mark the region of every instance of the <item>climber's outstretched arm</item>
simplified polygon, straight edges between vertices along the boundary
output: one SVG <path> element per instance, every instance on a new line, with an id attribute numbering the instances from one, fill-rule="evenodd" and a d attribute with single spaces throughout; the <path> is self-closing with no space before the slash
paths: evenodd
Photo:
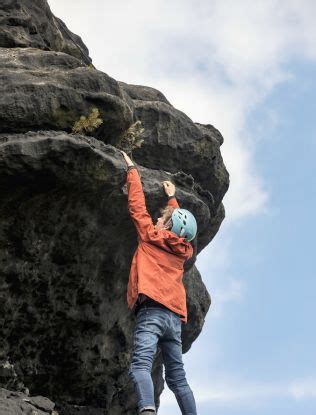
<path id="1" fill-rule="evenodd" d="M 175 196 L 175 190 L 176 190 L 175 186 L 172 182 L 168 181 L 164 181 L 163 184 L 166 195 L 167 193 L 168 199 L 168 205 L 173 207 L 176 208 L 180 208 Z M 190 242 L 193 249 L 193 253 L 191 257 L 186 262 L 185 260 L 184 267 L 185 271 L 191 268 L 192 267 L 196 260 L 197 250 L 197 239 L 196 237 Z"/>
<path id="2" fill-rule="evenodd" d="M 139 174 L 137 169 L 133 162 L 125 152 L 121 151 L 127 164 L 127 179 L 128 201 L 128 209 L 131 217 L 134 223 L 139 236 L 143 240 L 147 240 L 150 232 L 154 231 L 154 227 L 152 219 L 146 208 L 145 198 Z"/>
<path id="3" fill-rule="evenodd" d="M 168 197 L 168 201 L 167 205 L 175 208 L 179 208 L 180 207 L 175 196 L 175 191 L 176 189 L 174 184 L 170 181 L 163 181 L 164 190 L 166 194 Z"/>

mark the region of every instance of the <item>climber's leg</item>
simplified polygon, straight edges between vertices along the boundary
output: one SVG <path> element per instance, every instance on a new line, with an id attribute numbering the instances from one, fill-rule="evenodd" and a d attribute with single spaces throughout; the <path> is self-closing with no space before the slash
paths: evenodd
<path id="1" fill-rule="evenodd" d="M 168 386 L 174 393 L 181 411 L 183 415 L 197 415 L 196 405 L 193 393 L 187 381 L 182 358 L 182 349 L 181 332 L 182 326 L 181 319 L 173 313 L 172 315 L 172 323 L 164 335 L 159 341 L 159 344 L 162 351 L 163 358 L 165 369 L 165 379 Z"/>
<path id="2" fill-rule="evenodd" d="M 152 365 L 157 349 L 157 343 L 164 331 L 166 326 L 166 312 L 157 308 L 143 308 L 138 311 L 134 333 L 134 349 L 131 364 L 128 373 L 134 382 L 134 387 L 138 401 L 139 414 L 143 409 L 151 409 L 155 410 L 154 391 L 153 382 L 151 376 Z"/>

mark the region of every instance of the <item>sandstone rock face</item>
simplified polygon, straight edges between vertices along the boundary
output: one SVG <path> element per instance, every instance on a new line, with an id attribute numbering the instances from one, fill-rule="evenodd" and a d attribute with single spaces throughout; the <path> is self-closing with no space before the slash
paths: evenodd
<path id="1" fill-rule="evenodd" d="M 79 36 L 71 32 L 61 20 L 53 15 L 46 0 L 1 0 L 0 19 L 1 28 L 0 35 L 0 47 L 9 48 L 23 48 L 32 47 L 45 50 L 51 50 L 63 52 L 76 57 L 88 65 L 92 62 L 86 47 Z"/>
<path id="2" fill-rule="evenodd" d="M 47 398 L 40 396 L 35 396 L 31 397 L 27 395 L 20 392 L 8 391 L 0 387 L 0 414 L 3 415 L 58 415 L 58 413 L 54 410 L 55 404 Z"/>
<path id="3" fill-rule="evenodd" d="M 135 159 L 140 160 L 143 165 L 157 169 L 162 168 L 167 171 L 174 172 L 181 170 L 192 175 L 195 180 L 197 186 L 201 186 L 204 191 L 204 196 L 209 199 L 212 213 L 215 214 L 222 199 L 228 188 L 228 174 L 225 168 L 220 152 L 220 146 L 223 141 L 219 131 L 210 125 L 203 125 L 192 122 L 188 116 L 173 107 L 160 92 L 148 87 L 126 85 L 119 82 L 132 99 L 133 109 L 137 119 L 141 120 L 145 128 L 145 141 L 143 146 L 135 151 Z"/>
<path id="4" fill-rule="evenodd" d="M 183 353 L 188 350 L 201 331 L 211 300 L 194 262 L 197 254 L 212 240 L 224 218 L 223 197 L 230 182 L 220 152 L 223 136 L 212 126 L 195 123 L 171 105 L 161 92 L 149 87 L 126 84 L 90 67 L 69 41 L 64 24 L 51 13 L 45 1 L 12 0 L 1 2 L 0 69 L 1 82 L 0 107 L 0 323 L 1 330 L 0 361 L 0 403 L 6 401 L 8 414 L 25 414 L 14 406 L 22 394 L 46 396 L 51 404 L 35 410 L 40 414 L 55 410 L 61 415 L 135 414 L 137 406 L 133 386 L 127 374 L 132 352 L 135 317 L 127 308 L 126 291 L 131 260 L 137 245 L 137 236 L 127 209 L 126 166 L 118 147 L 120 134 L 136 120 L 141 120 L 145 129 L 144 144 L 133 153 L 142 179 L 148 209 L 154 220 L 166 200 L 161 183 L 165 179 L 176 183 L 178 204 L 194 212 L 198 225 L 197 248 L 194 257 L 185 264 L 184 283 L 187 295 L 188 323 L 182 327 Z M 93 106 L 98 108 L 104 122 L 90 137 L 71 133 L 73 124 L 82 114 L 87 115 Z M 159 346 L 152 370 L 157 406 L 164 386 L 161 354 Z M 72 34 L 79 48 L 88 53 L 80 38 Z"/>
<path id="5" fill-rule="evenodd" d="M 123 98 L 121 88 L 117 81 L 102 72 L 89 68 L 73 57 L 60 52 L 49 52 L 32 48 L 14 49 L 0 48 L 1 84 L 0 107 L 0 132 L 26 132 L 30 130 L 50 129 L 57 130 L 69 130 L 81 115 L 87 115 L 91 107 L 97 107 L 104 122 L 98 133 L 106 140 L 116 137 L 130 125 L 133 119 L 133 113 Z"/>

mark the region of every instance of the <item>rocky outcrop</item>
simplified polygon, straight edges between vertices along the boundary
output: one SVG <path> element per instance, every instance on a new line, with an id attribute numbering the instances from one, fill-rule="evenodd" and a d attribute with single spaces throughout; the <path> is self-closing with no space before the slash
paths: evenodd
<path id="1" fill-rule="evenodd" d="M 145 128 L 145 141 L 143 146 L 135 151 L 135 159 L 140 160 L 143 165 L 156 169 L 163 169 L 174 173 L 181 170 L 193 176 L 196 188 L 200 188 L 211 207 L 211 211 L 214 216 L 228 188 L 228 176 L 220 152 L 220 146 L 223 141 L 221 134 L 213 126 L 194 123 L 187 115 L 173 107 L 160 92 L 148 87 L 129 85 L 120 82 L 120 84 L 132 99 L 131 106 L 136 117 L 140 120 Z"/>
<path id="2" fill-rule="evenodd" d="M 144 144 L 133 153 L 141 175 L 148 209 L 154 219 L 166 200 L 161 184 L 161 180 L 171 180 L 176 184 L 178 203 L 193 212 L 198 222 L 197 254 L 209 243 L 217 232 L 224 217 L 223 197 L 228 187 L 229 179 L 219 151 L 223 138 L 213 126 L 197 124 L 169 103 L 162 93 L 152 88 L 118 82 L 109 76 L 89 66 L 89 59 L 83 59 L 79 49 L 88 57 L 88 51 L 77 36 L 71 35 L 77 46 L 69 41 L 64 24 L 51 13 L 45 1 L 12 0 L 1 3 L 0 68 L 1 83 L 0 106 L 0 322 L 2 342 L 0 346 L 0 386 L 10 391 L 2 391 L 13 415 L 14 401 L 22 396 L 13 393 L 47 397 L 55 403 L 55 407 L 43 407 L 41 414 L 53 409 L 60 414 L 134 414 L 136 407 L 135 393 L 127 373 L 132 351 L 134 316 L 127 308 L 126 293 L 131 258 L 137 245 L 137 236 L 127 210 L 126 165 L 118 148 L 121 135 L 134 121 L 140 120 L 145 128 Z M 194 264 L 195 257 L 185 265 L 184 283 L 187 295 L 188 323 L 183 326 L 182 337 L 184 354 L 201 331 L 210 303 L 210 297 Z M 71 133 L 74 122 L 94 107 L 99 109 L 103 123 L 90 137 Z M 157 405 L 164 386 L 161 354 L 158 347 L 153 369 Z"/>
<path id="3" fill-rule="evenodd" d="M 21 392 L 10 391 L 0 388 L 0 414 L 3 415 L 58 415 L 58 412 L 54 410 L 55 404 L 47 398 L 40 396 L 35 396 L 31 397 Z"/>
<path id="4" fill-rule="evenodd" d="M 1 28 L 0 35 L 0 47 L 9 48 L 35 48 L 45 50 L 59 51 L 75 57 L 87 64 L 91 63 L 87 48 L 84 44 L 79 36 L 71 32 L 61 20 L 53 15 L 46 0 L 1 0 L 0 19 Z"/>
<path id="5" fill-rule="evenodd" d="M 97 107 L 100 111 L 104 124 L 98 132 L 106 140 L 113 140 L 131 124 L 133 119 L 133 113 L 123 97 L 123 93 L 117 81 L 102 72 L 89 68 L 76 58 L 60 52 L 51 52 L 30 48 L 21 49 L 13 48 L 2 48 L 0 52 L 0 64 L 1 70 L 0 79 L 2 87 L 0 98 L 0 132 L 26 132 L 30 130 L 37 130 L 46 129 L 71 131 L 71 128 L 81 115 L 88 113 L 91 107 Z"/>

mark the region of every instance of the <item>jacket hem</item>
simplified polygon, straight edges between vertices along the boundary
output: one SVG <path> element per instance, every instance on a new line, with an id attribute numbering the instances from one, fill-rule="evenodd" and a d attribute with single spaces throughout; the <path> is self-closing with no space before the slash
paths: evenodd
<path id="1" fill-rule="evenodd" d="M 178 310 L 173 309 L 168 305 L 162 301 L 160 300 L 158 300 L 152 296 L 150 297 L 148 294 L 144 293 L 143 293 L 151 299 L 161 304 L 171 311 L 178 315 L 179 315 L 180 319 L 186 322 L 187 321 L 187 317 L 183 312 L 179 312 Z M 138 303 L 137 302 L 137 299 L 136 299 L 134 304 Z M 136 306 L 134 310 L 138 307 Z"/>

